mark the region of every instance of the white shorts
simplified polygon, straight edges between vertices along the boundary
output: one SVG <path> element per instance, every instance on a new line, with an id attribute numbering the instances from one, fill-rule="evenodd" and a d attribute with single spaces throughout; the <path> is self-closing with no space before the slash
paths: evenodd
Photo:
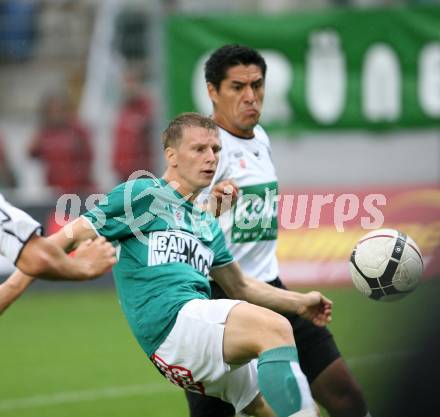
<path id="1" fill-rule="evenodd" d="M 191 391 L 220 398 L 225 401 L 231 403 L 238 412 L 250 404 L 259 392 L 257 377 L 257 359 L 238 366 L 231 366 L 224 362 L 223 353 L 223 338 L 226 319 L 231 309 L 242 301 L 225 299 L 217 300 L 210 300 L 194 299 L 189 302 L 179 311 L 175 325 L 169 335 L 151 358 L 162 374 L 173 383 Z"/>
<path id="2" fill-rule="evenodd" d="M 15 264 L 24 246 L 35 233 L 41 234 L 42 228 L 40 224 L 27 214 L 8 203 L 0 193 L 0 255 L 4 256 L 13 263 Z"/>

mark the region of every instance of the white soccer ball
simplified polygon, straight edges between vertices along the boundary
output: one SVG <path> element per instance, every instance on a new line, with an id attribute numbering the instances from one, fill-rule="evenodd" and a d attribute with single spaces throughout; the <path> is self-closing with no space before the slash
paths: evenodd
<path id="1" fill-rule="evenodd" d="M 363 294 L 375 300 L 388 301 L 399 299 L 411 292 L 416 288 L 423 271 L 423 261 L 421 253 L 415 242 L 408 236 L 403 233 L 393 229 L 377 229 L 363 236 L 358 242 L 353 250 L 349 264 L 352 281 L 357 289 Z"/>

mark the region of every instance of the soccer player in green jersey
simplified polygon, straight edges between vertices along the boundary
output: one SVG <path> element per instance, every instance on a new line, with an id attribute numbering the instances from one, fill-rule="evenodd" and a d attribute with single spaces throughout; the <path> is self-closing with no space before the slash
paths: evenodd
<path id="1" fill-rule="evenodd" d="M 57 243 L 66 250 L 86 239 L 92 239 L 100 235 L 119 245 L 118 261 L 113 270 L 117 289 L 123 311 L 134 334 L 144 351 L 164 376 L 173 383 L 193 392 L 219 397 L 233 404 L 236 410 L 259 417 L 317 416 L 307 381 L 300 368 L 291 326 L 284 317 L 273 311 L 295 312 L 321 326 L 330 322 L 332 303 L 318 292 L 299 293 L 282 290 L 244 276 L 226 247 L 222 231 L 213 217 L 193 204 L 201 189 L 209 185 L 215 172 L 221 147 L 216 124 L 211 119 L 189 112 L 174 119 L 165 131 L 163 137 L 167 169 L 161 179 L 134 179 L 118 186 L 92 210 L 56 234 Z M 231 299 L 211 300 L 208 273 L 221 285 Z"/>
<path id="2" fill-rule="evenodd" d="M 223 197 L 223 190 L 226 185 L 235 193 L 238 186 L 238 202 L 232 209 L 219 217 L 219 222 L 225 235 L 226 245 L 245 274 L 276 287 L 284 287 L 279 277 L 279 268 L 276 254 L 278 206 L 273 200 L 278 195 L 278 180 L 272 158 L 270 140 L 259 121 L 263 107 L 265 88 L 266 62 L 256 50 L 242 45 L 225 45 L 212 53 L 205 65 L 205 76 L 208 92 L 213 104 L 212 118 L 219 127 L 222 150 L 216 172 L 209 190 L 220 202 Z M 301 367 L 308 380 L 314 398 L 323 405 L 332 417 L 368 417 L 367 407 L 360 388 L 342 357 L 330 332 L 326 327 L 319 327 L 295 314 L 286 315 L 293 327 Z M 236 411 L 229 405 L 215 398 L 197 396 L 187 391 L 191 417 L 233 417 Z M 212 298 L 225 298 L 225 294 L 215 281 L 211 283 Z M 237 226 L 245 222 L 252 226 L 244 229 Z M 216 204 L 216 214 L 221 205 Z"/>

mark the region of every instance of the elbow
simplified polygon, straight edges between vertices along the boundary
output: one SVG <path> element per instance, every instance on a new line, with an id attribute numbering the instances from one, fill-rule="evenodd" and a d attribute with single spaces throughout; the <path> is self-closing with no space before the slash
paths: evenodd
<path id="1" fill-rule="evenodd" d="M 17 263 L 17 267 L 23 272 L 31 276 L 40 277 L 46 273 L 51 270 L 51 261 L 49 257 L 44 253 L 33 253 L 32 256 L 27 256 L 27 253 L 22 255 Z"/>
<path id="2" fill-rule="evenodd" d="M 29 275 L 37 277 L 52 278 L 55 271 L 59 269 L 59 257 L 55 248 L 45 238 L 35 237 L 29 241 L 27 245 L 25 246 L 16 263 L 16 266 L 23 272 Z"/>

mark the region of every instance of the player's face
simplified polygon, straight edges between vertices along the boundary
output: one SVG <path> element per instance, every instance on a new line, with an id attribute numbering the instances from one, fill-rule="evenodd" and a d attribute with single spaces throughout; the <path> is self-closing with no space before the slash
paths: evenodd
<path id="1" fill-rule="evenodd" d="M 226 74 L 226 78 L 221 82 L 218 92 L 212 84 L 208 84 L 208 91 L 211 99 L 214 105 L 214 113 L 213 118 L 219 125 L 237 136 L 253 137 L 253 129 L 258 122 L 261 114 L 264 96 L 264 79 L 260 68 L 256 65 L 239 65 L 229 68 Z"/>
<path id="2" fill-rule="evenodd" d="M 184 129 L 182 137 L 175 151 L 175 159 L 174 159 L 177 177 L 175 180 L 181 184 L 184 193 L 197 192 L 206 187 L 210 184 L 214 176 L 218 163 L 221 146 L 217 131 L 207 129 L 198 127 L 188 127 Z"/>

